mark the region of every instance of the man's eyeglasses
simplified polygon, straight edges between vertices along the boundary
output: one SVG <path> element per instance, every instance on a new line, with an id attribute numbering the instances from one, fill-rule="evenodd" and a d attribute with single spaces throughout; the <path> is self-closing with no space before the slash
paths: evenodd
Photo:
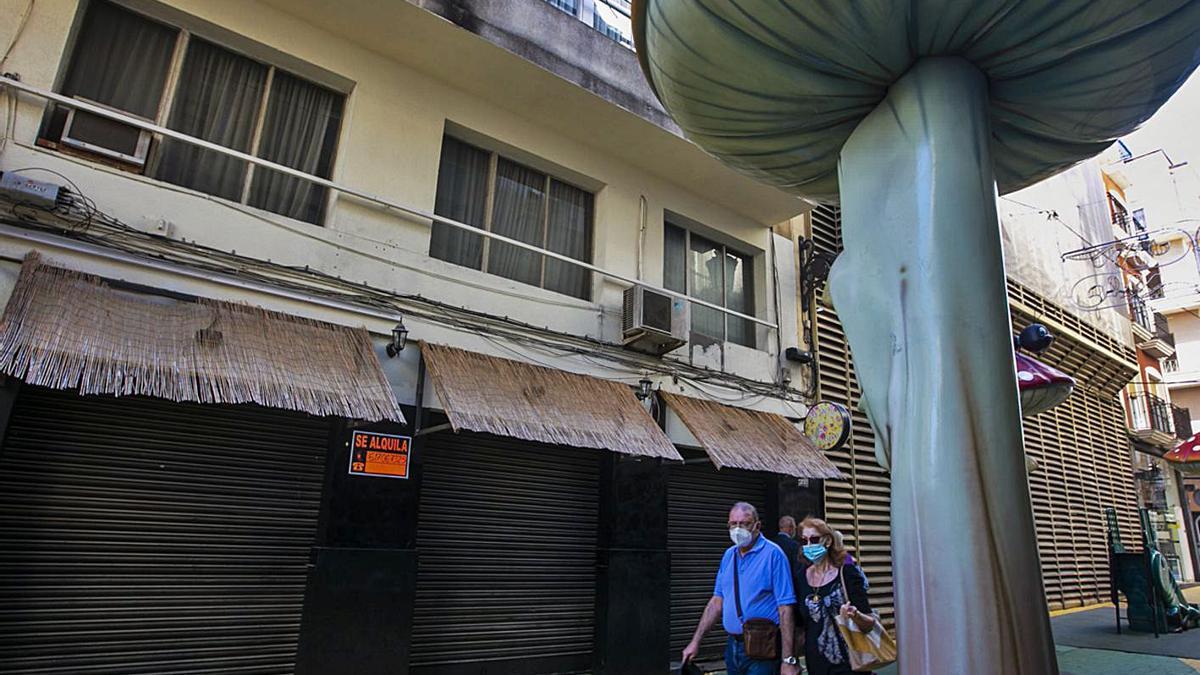
<path id="1" fill-rule="evenodd" d="M 798 539 L 799 543 L 806 544 L 819 544 L 823 543 L 824 539 L 824 535 L 817 535 L 806 537 L 801 535 Z"/>

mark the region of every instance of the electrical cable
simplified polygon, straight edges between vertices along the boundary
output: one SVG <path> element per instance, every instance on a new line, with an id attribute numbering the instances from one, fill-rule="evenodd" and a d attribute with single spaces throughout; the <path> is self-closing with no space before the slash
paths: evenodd
<path id="1" fill-rule="evenodd" d="M 713 381 L 763 397 L 802 402 L 801 392 L 735 374 L 698 367 L 670 357 L 660 359 L 632 354 L 619 345 L 591 337 L 559 332 L 414 295 L 392 293 L 312 269 L 259 260 L 133 228 L 104 213 L 65 176 L 49 169 L 40 169 L 62 177 L 73 187 L 62 191 L 58 204 L 52 209 L 25 204 L 13 204 L 10 209 L 20 226 L 44 229 L 149 258 L 185 264 L 203 270 L 245 278 L 330 299 L 392 311 L 485 336 L 504 339 L 557 356 L 574 353 L 599 366 L 598 359 L 613 365 L 603 366 L 635 378 L 644 370 L 693 382 Z"/>

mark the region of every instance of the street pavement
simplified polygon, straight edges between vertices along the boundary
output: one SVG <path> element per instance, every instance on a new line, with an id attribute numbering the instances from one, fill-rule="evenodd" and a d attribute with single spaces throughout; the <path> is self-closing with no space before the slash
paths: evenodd
<path id="1" fill-rule="evenodd" d="M 1111 604 L 1094 608 L 1056 613 L 1051 619 L 1060 671 L 1060 675 L 1197 675 L 1200 671 L 1200 628 L 1181 633 L 1160 635 L 1156 640 L 1152 634 L 1132 633 L 1124 622 L 1121 634 L 1117 634 L 1114 609 Z M 1191 602 L 1200 602 L 1200 585 L 1185 590 L 1185 594 Z M 875 671 L 881 675 L 897 675 L 896 666 Z M 723 670 L 713 670 L 713 675 L 722 674 Z M 713 668 L 720 668 L 721 664 L 713 664 Z"/>

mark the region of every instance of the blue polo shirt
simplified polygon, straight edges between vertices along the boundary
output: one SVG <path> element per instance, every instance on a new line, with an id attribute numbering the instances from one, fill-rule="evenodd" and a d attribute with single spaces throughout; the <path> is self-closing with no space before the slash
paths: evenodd
<path id="1" fill-rule="evenodd" d="M 743 556 L 734 545 L 725 551 L 717 575 L 713 595 L 722 598 L 723 611 L 722 620 L 724 629 L 731 634 L 740 634 L 742 630 L 734 597 L 734 576 L 733 565 L 734 555 L 738 556 L 737 564 L 743 614 L 743 619 L 766 618 L 779 623 L 778 606 L 796 603 L 790 564 L 786 555 L 779 546 L 760 534 L 751 549 Z"/>

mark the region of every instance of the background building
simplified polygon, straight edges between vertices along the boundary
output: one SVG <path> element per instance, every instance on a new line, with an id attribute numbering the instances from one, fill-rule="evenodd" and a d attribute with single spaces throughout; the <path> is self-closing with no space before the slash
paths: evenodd
<path id="1" fill-rule="evenodd" d="M 1200 413 L 1200 321 L 1196 312 L 1200 307 L 1200 261 L 1197 257 L 1196 235 L 1200 226 L 1200 182 L 1194 168 L 1185 160 L 1173 158 L 1160 148 L 1146 152 L 1123 146 L 1109 157 L 1110 172 L 1123 178 L 1132 223 L 1138 233 L 1149 231 L 1153 241 L 1140 256 L 1149 264 L 1136 283 L 1130 298 L 1143 316 L 1151 320 L 1153 337 L 1168 339 L 1148 340 L 1143 326 L 1141 344 L 1155 351 L 1144 356 L 1161 356 L 1157 363 L 1149 362 L 1145 369 L 1147 385 L 1166 395 L 1177 442 L 1191 437 L 1195 428 L 1193 421 Z M 1160 459 L 1161 453 L 1149 452 L 1137 453 L 1139 474 L 1144 477 L 1143 502 L 1152 510 L 1165 555 L 1182 578 L 1194 578 L 1200 563 L 1196 548 L 1199 535 L 1189 511 L 1185 480 L 1175 466 Z M 1169 343 L 1171 350 L 1156 350 L 1164 342 Z"/>
<path id="2" fill-rule="evenodd" d="M 802 443 L 776 449 L 754 433 L 768 425 L 787 433 L 818 397 L 857 406 L 853 364 L 834 313 L 811 302 L 801 244 L 832 257 L 840 247 L 837 209 L 818 208 L 736 174 L 686 141 L 650 93 L 628 44 L 628 4 L 620 0 L 412 1 L 3 0 L 0 4 L 5 131 L 0 152 L 1 177 L 35 179 L 62 189 L 48 200 L 14 184 L 0 198 L 0 294 L 7 303 L 5 384 L 0 395 L 0 671 L 73 673 L 109 667 L 128 672 L 662 672 L 687 641 L 710 594 L 732 501 L 757 503 L 769 529 L 778 515 L 823 514 L 846 533 L 884 619 L 892 617 L 888 475 L 874 461 L 869 425 L 857 411 L 851 444 L 829 455 L 845 478 L 834 481 Z M 1042 210 L 1051 209 L 1072 227 L 1112 227 L 1091 196 L 1105 193 L 1092 164 L 1059 181 L 1069 188 L 1006 217 L 1014 328 L 1042 321 L 1059 337 L 1045 360 L 1076 377 L 1080 387 L 1064 406 L 1026 421 L 1027 451 L 1041 467 L 1030 477 L 1048 594 L 1057 608 L 1107 599 L 1102 507 L 1113 505 L 1133 542 L 1136 505 L 1120 391 L 1138 369 L 1127 322 L 1112 311 L 1076 311 L 1060 255 L 1082 245 Z M 660 357 L 623 346 L 638 285 L 691 310 L 680 347 Z M 360 431 L 412 438 L 403 478 L 362 477 L 356 451 Z M 25 359 L 68 364 L 54 389 L 56 371 L 21 369 Z M 721 635 L 713 634 L 705 653 L 719 655 Z M 125 355 L 112 345 L 154 345 Z M 221 345 L 251 344 L 240 358 Z M 217 352 L 221 369 L 200 369 Z"/>

